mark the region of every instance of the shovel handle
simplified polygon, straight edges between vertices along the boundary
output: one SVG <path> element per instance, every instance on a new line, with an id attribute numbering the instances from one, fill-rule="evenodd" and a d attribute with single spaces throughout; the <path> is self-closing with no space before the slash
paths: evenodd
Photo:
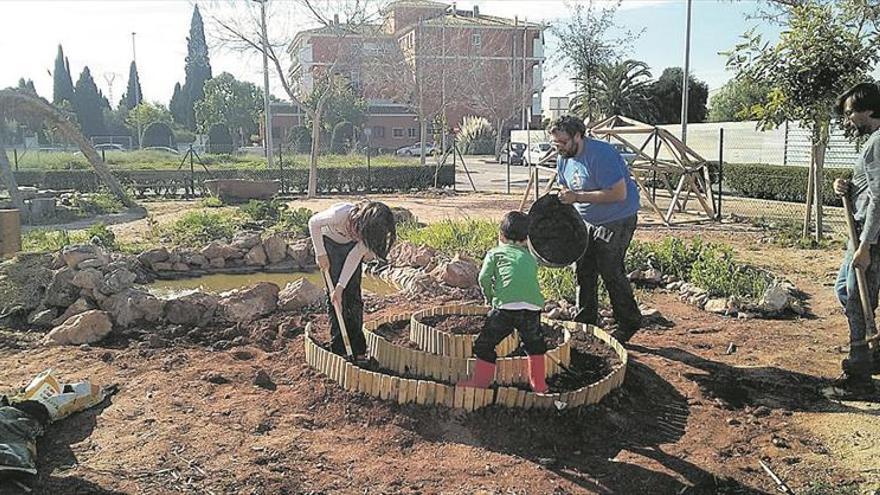
<path id="1" fill-rule="evenodd" d="M 870 302 L 864 270 L 858 267 L 854 267 L 858 289 L 860 297 L 860 301 L 865 321 L 867 341 L 871 342 L 877 332 L 873 311 Z M 851 249 L 855 252 L 858 247 L 858 238 L 851 201 L 848 195 L 844 195 L 842 198 L 846 222 L 851 244 Z M 876 341 L 874 345 L 876 348 Z"/>
<path id="2" fill-rule="evenodd" d="M 321 270 L 328 291 L 328 295 L 331 300 L 331 304 L 335 311 L 339 323 L 346 352 L 349 357 L 353 357 L 352 349 L 348 333 L 340 306 L 332 301 L 332 297 L 334 290 L 334 286 L 328 270 Z"/>

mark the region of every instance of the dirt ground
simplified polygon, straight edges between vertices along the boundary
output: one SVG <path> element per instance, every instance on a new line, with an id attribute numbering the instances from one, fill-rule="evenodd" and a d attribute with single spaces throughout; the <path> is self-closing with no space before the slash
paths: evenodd
<path id="1" fill-rule="evenodd" d="M 120 391 L 104 404 L 51 426 L 39 443 L 39 474 L 33 483 L 35 493 L 94 494 L 202 493 L 207 494 L 357 493 L 448 494 L 733 494 L 774 493 L 777 487 L 757 462 L 763 458 L 797 494 L 871 493 L 880 487 L 880 406 L 869 402 L 839 402 L 826 399 L 818 391 L 837 375 L 847 334 L 845 320 L 831 292 L 840 252 L 795 250 L 761 243 L 762 233 L 743 225 L 692 225 L 660 228 L 650 218 L 635 236 L 643 240 L 695 235 L 732 244 L 740 258 L 785 276 L 809 296 L 810 317 L 779 320 L 740 320 L 704 313 L 665 291 L 639 291 L 640 302 L 659 309 L 675 326 L 642 330 L 630 342 L 631 359 L 624 386 L 596 406 L 573 411 L 514 411 L 492 407 L 469 414 L 436 407 L 398 405 L 348 392 L 304 365 L 302 328 L 322 315 L 275 315 L 237 331 L 249 337 L 241 347 L 210 346 L 211 334 L 192 340 L 163 335 L 150 341 L 151 328 L 90 347 L 0 349 L 0 388 L 19 387 L 47 366 L 68 380 L 87 377 L 100 384 L 120 383 Z M 422 222 L 451 218 L 496 218 L 518 205 L 519 197 L 466 195 L 453 198 L 381 197 L 391 204 L 410 208 Z M 368 300 L 369 317 L 443 302 L 409 300 L 393 296 Z M 164 222 L 188 209 L 188 203 L 147 204 L 154 221 Z M 146 220 L 112 227 L 123 237 L 137 238 L 147 227 Z M 276 385 L 273 390 L 254 385 L 254 377 L 262 369 Z M 338 198 L 293 202 L 317 210 Z M 19 493 L 8 484 L 0 493 Z"/>

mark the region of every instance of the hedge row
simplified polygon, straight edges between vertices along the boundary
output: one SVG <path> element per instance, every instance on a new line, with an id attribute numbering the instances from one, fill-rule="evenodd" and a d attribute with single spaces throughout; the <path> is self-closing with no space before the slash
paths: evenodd
<path id="1" fill-rule="evenodd" d="M 391 192 L 434 187 L 435 167 L 413 166 L 373 167 L 368 174 L 366 168 L 325 167 L 318 169 L 318 188 L 320 193 L 337 192 L 366 191 L 368 187 L 374 192 Z M 166 194 L 175 194 L 190 187 L 190 172 L 185 170 L 117 170 L 112 172 L 123 186 L 141 196 L 151 193 L 159 195 Z M 308 188 L 308 169 L 301 168 L 284 170 L 260 170 L 224 169 L 208 172 L 196 170 L 192 177 L 196 193 L 205 193 L 204 181 L 211 179 L 232 179 L 277 180 L 283 181 L 284 189 L 293 192 L 302 192 Z M 14 172 L 19 185 L 61 190 L 72 189 L 81 192 L 95 192 L 104 188 L 94 172 L 87 170 L 66 171 L 24 171 Z M 453 185 L 455 179 L 453 166 L 443 166 L 438 176 L 437 185 L 441 187 Z"/>
<path id="2" fill-rule="evenodd" d="M 779 166 L 760 164 L 725 164 L 723 170 L 723 183 L 724 189 L 734 191 L 739 195 L 751 198 L 806 203 L 808 167 L 786 166 Z M 852 170 L 841 168 L 824 168 L 823 173 L 823 204 L 830 206 L 842 206 L 840 199 L 833 192 L 833 181 L 838 178 L 851 178 Z"/>

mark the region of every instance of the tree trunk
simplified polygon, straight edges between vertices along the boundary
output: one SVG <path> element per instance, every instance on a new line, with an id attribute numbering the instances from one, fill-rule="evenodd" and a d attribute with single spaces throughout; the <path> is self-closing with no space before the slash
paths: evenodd
<path id="1" fill-rule="evenodd" d="M 495 125 L 496 132 L 495 153 L 496 161 L 499 162 L 501 161 L 502 143 L 503 136 L 502 135 L 502 131 L 503 119 L 496 119 L 496 127 Z"/>
<path id="2" fill-rule="evenodd" d="M 815 155 L 815 182 L 814 187 L 815 191 L 816 225 L 815 239 L 817 242 L 821 241 L 823 234 L 823 226 L 824 184 L 823 175 L 825 155 L 829 138 L 829 124 L 825 122 L 818 124 L 820 130 L 818 141 L 813 148 Z"/>
<path id="3" fill-rule="evenodd" d="M 810 233 L 810 229 L 812 214 L 812 203 L 815 195 L 814 190 L 815 168 L 815 158 L 811 152 L 811 160 L 808 175 L 807 191 L 805 201 L 805 214 L 803 223 L 802 238 L 807 238 Z"/>
<path id="4" fill-rule="evenodd" d="M 421 144 L 420 155 L 420 163 L 423 167 L 426 165 L 427 127 L 427 119 L 420 118 L 419 122 L 420 130 L 420 140 Z"/>
<path id="5" fill-rule="evenodd" d="M 22 196 L 19 191 L 15 177 L 2 142 L 0 142 L 0 178 L 8 191 L 14 207 L 18 209 L 23 223 L 28 223 L 29 213 L 25 208 Z"/>
<path id="6" fill-rule="evenodd" d="M 21 111 L 33 114 L 41 118 L 45 122 L 57 128 L 59 133 L 65 138 L 77 145 L 94 169 L 97 175 L 116 197 L 129 209 L 138 206 L 126 193 L 106 165 L 102 160 L 93 146 L 78 128 L 53 107 L 43 100 L 14 90 L 1 90 L 0 95 L 0 108 L 14 108 L 18 107 Z"/>
<path id="7" fill-rule="evenodd" d="M 320 141 L 321 120 L 326 97 L 321 97 L 318 102 L 312 123 L 312 147 L 310 155 L 309 176 L 307 196 L 310 200 L 317 196 L 317 159 L 319 151 Z"/>

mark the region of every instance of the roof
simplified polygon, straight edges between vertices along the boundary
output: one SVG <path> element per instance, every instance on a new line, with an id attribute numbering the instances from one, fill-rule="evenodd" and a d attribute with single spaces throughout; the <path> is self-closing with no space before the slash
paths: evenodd
<path id="1" fill-rule="evenodd" d="M 450 7 L 448 3 L 434 1 L 432 0 L 397 0 L 391 2 L 386 6 L 385 10 L 390 10 L 399 5 L 406 6 L 417 6 L 430 7 L 445 8 Z"/>
<path id="2" fill-rule="evenodd" d="M 492 27 L 506 27 L 510 28 L 527 26 L 534 29 L 544 29 L 541 24 L 526 22 L 509 18 L 480 14 L 474 17 L 470 11 L 457 11 L 457 14 L 450 13 L 423 21 L 423 25 L 436 26 L 444 25 L 449 26 L 469 26 Z"/>

